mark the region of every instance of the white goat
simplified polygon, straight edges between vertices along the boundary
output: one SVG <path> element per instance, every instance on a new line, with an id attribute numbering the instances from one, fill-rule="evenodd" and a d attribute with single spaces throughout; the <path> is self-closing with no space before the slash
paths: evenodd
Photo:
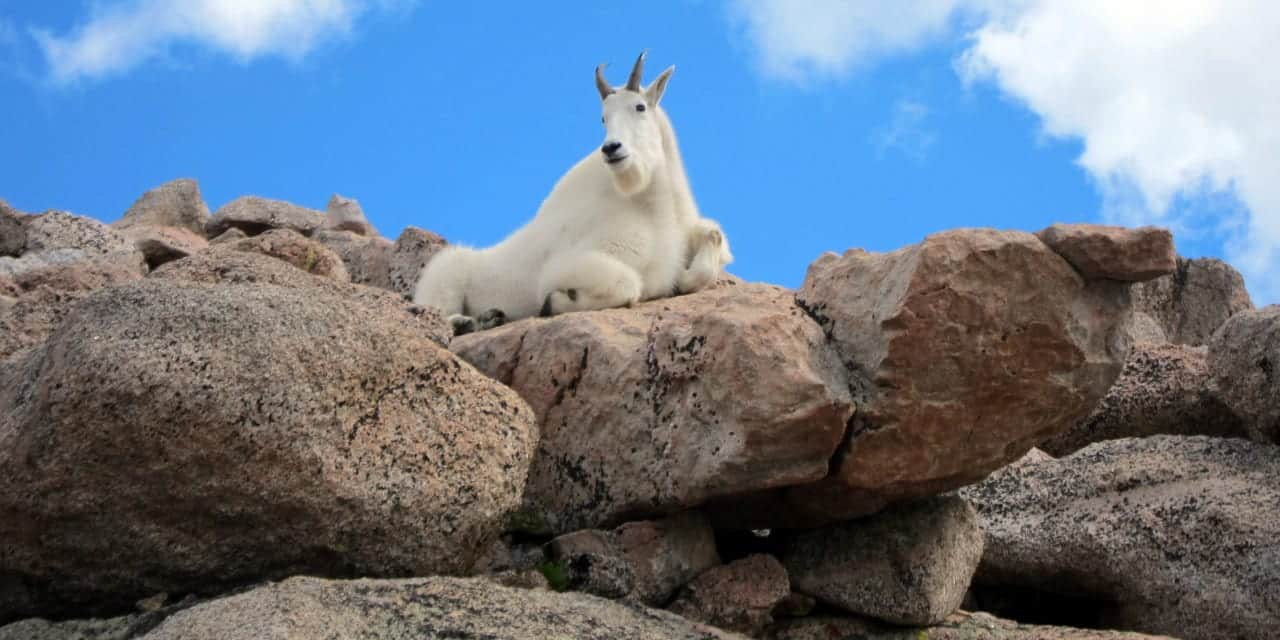
<path id="1" fill-rule="evenodd" d="M 596 85 L 602 100 L 606 138 L 599 151 L 588 154 L 559 180 L 532 220 L 498 244 L 485 249 L 451 246 L 438 253 L 424 268 L 417 283 L 414 302 L 442 309 L 459 334 L 531 316 L 628 306 L 639 301 L 696 291 L 710 285 L 733 258 L 718 223 L 700 216 L 689 185 L 670 121 L 659 105 L 674 67 L 667 68 L 647 89 L 640 86 L 645 54 L 640 54 L 625 86 L 616 90 L 603 79 L 603 64 L 596 69 Z"/>

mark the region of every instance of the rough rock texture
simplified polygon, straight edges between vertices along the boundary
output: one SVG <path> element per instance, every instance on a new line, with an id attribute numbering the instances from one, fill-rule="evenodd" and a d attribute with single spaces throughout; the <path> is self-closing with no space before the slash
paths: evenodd
<path id="1" fill-rule="evenodd" d="M 148 266 L 153 269 L 161 265 L 190 255 L 208 247 L 208 242 L 204 237 L 184 228 L 141 224 L 136 224 L 120 229 L 121 234 L 132 241 L 134 245 L 144 256 Z"/>
<path id="2" fill-rule="evenodd" d="M 668 609 L 686 618 L 755 637 L 773 622 L 772 610 L 791 595 L 787 571 L 775 557 L 764 554 L 756 554 L 705 571 L 684 588 Z"/>
<path id="3" fill-rule="evenodd" d="M 820 329 L 796 307 L 786 289 L 761 285 L 737 285 L 638 305 L 634 308 L 567 314 L 549 319 L 532 319 L 454 339 L 451 348 L 482 371 L 515 389 L 535 410 L 542 434 L 526 494 L 526 527 L 555 533 L 610 525 L 640 514 L 674 512 L 719 496 L 815 481 L 825 475 L 854 408 L 847 394 L 843 370 L 832 354 Z"/>
<path id="4" fill-rule="evenodd" d="M 148 191 L 135 202 L 120 220 L 111 225 L 119 230 L 135 226 L 170 227 L 184 229 L 204 238 L 206 229 L 211 220 L 209 208 L 202 198 L 197 181 L 183 178 L 175 180 Z"/>
<path id="5" fill-rule="evenodd" d="M 1139 633 L 1020 624 L 984 613 L 956 612 L 938 626 L 921 629 L 908 629 L 856 618 L 823 616 L 785 621 L 774 625 L 764 637 L 768 640 L 1175 640 L 1166 636 L 1154 636 Z"/>
<path id="6" fill-rule="evenodd" d="M 611 531 L 585 530 L 557 537 L 548 546 L 549 557 L 565 568 L 570 588 L 610 598 L 628 597 L 651 606 L 664 606 L 679 588 L 704 571 L 721 563 L 715 545 L 714 532 L 705 516 L 696 512 L 686 512 L 658 520 L 629 522 Z"/>
<path id="7" fill-rule="evenodd" d="M 287 229 L 274 229 L 256 236 L 229 243 L 224 246 L 234 250 L 259 253 L 284 261 L 310 274 L 328 278 L 338 282 L 349 282 L 350 278 L 342 260 L 337 254 L 320 243 Z"/>
<path id="8" fill-rule="evenodd" d="M 26 247 L 26 231 L 24 222 L 25 214 L 11 207 L 4 201 L 0 199 L 0 257 L 15 257 L 20 255 Z"/>
<path id="9" fill-rule="evenodd" d="M 858 411 L 848 439 L 834 459 L 832 474 L 822 482 L 756 498 L 749 508 L 737 504 L 715 514 L 718 519 L 761 528 L 772 514 L 790 511 L 789 521 L 818 524 L 870 514 L 893 502 L 936 494 L 974 482 L 1017 458 L 1039 442 L 1083 419 L 1116 379 L 1129 347 L 1121 327 L 1128 285 L 1103 281 L 1086 282 L 1068 263 L 1030 233 L 960 230 L 929 236 L 923 243 L 881 255 L 853 249 L 842 256 L 827 254 L 812 264 L 796 301 L 820 323 L 845 362 Z"/>
<path id="10" fill-rule="evenodd" d="M 334 192 L 327 204 L 326 217 L 324 228 L 329 229 L 353 232 L 362 236 L 378 236 L 379 234 L 368 221 L 358 201 L 354 199 L 344 197 Z"/>
<path id="11" fill-rule="evenodd" d="M 951 495 L 895 507 L 870 517 L 799 534 L 787 544 L 782 560 L 796 589 L 849 612 L 903 625 L 938 624 L 959 607 L 983 552 L 983 535 L 974 510 L 964 499 Z"/>
<path id="12" fill-rule="evenodd" d="M 0 617 L 116 610 L 153 593 L 213 592 L 243 581 L 302 573 L 381 576 L 466 571 L 518 502 L 536 436 L 531 413 L 521 400 L 436 345 L 424 318 L 407 312 L 381 313 L 361 301 L 316 287 L 294 288 L 257 284 L 207 285 L 154 278 L 97 292 L 81 301 L 45 343 L 0 367 L 0 540 Z"/>
<path id="13" fill-rule="evenodd" d="M 335 252 L 343 262 L 352 282 L 393 290 L 390 278 L 390 265 L 393 246 L 392 242 L 380 237 L 367 237 L 348 231 L 322 229 L 313 233 L 312 239 L 324 245 Z"/>
<path id="14" fill-rule="evenodd" d="M 267 199 L 255 196 L 244 196 L 225 205 L 216 211 L 207 228 L 207 236 L 213 238 L 233 227 L 240 229 L 250 236 L 257 235 L 271 229 L 289 229 L 306 235 L 323 225 L 325 218 L 324 214 L 318 211 L 298 206 L 284 201 Z"/>
<path id="15" fill-rule="evenodd" d="M 61 211 L 49 211 L 41 214 L 29 216 L 23 219 L 26 232 L 25 254 L 63 249 L 72 249 L 80 251 L 89 256 L 103 255 L 122 251 L 127 252 L 132 250 L 132 244 L 122 236 L 105 225 L 95 220 Z"/>
<path id="16" fill-rule="evenodd" d="M 1140 437 L 1158 434 L 1209 435 L 1224 437 L 1245 437 L 1245 431 L 1241 422 L 1225 405 L 1210 394 L 1206 348 L 1183 345 L 1147 343 L 1134 345 L 1120 376 L 1099 405 L 1090 415 L 1070 429 L 1051 438 L 1039 446 L 1055 456 L 1066 455 L 1095 442 L 1128 437 Z"/>
<path id="17" fill-rule="evenodd" d="M 232 227 L 213 237 L 208 243 L 213 246 L 229 243 L 249 237 L 250 236 L 240 229 L 235 227 Z"/>
<path id="18" fill-rule="evenodd" d="M 1155 436 L 1150 438 L 1115 440 L 1092 445 L 1069 457 L 998 471 L 982 483 L 961 491 L 975 504 L 983 520 L 986 549 L 976 581 L 987 586 L 1006 585 L 1086 604 L 1101 626 L 1175 635 L 1187 639 L 1269 638 L 1280 625 L 1280 524 L 1275 515 L 1280 499 L 1280 447 L 1243 440 L 1203 437 Z"/>
<path id="19" fill-rule="evenodd" d="M 98 289 L 143 278 L 146 268 L 140 253 L 119 251 L 90 257 L 77 250 L 61 249 L 28 254 L 17 260 L 24 262 L 35 255 L 46 256 L 70 252 L 75 255 L 65 263 L 60 261 L 6 275 L 2 269 L 5 258 L 0 259 L 0 280 L 4 282 L 2 295 L 9 301 L 0 306 L 0 361 L 22 349 L 38 344 L 47 338 L 77 300 Z"/>
<path id="20" fill-rule="evenodd" d="M 186 608 L 176 608 L 127 619 L 97 622 L 109 635 L 92 637 L 96 640 L 297 640 L 317 638 L 338 638 L 354 640 L 387 640 L 407 638 L 480 638 L 498 640 L 605 638 L 620 640 L 729 640 L 743 637 L 687 620 L 670 613 L 578 594 L 517 589 L 500 586 L 487 580 L 439 577 L 396 580 L 331 581 L 312 577 L 298 577 Z M 0 640 L 87 640 L 86 635 L 75 635 L 74 626 L 95 623 L 77 622 L 52 625 L 42 621 L 29 621 L 0 628 Z M 131 623 L 137 633 L 110 635 L 111 631 Z"/>
<path id="21" fill-rule="evenodd" d="M 1055 224 L 1035 234 L 1047 245 L 1065 258 L 1086 278 L 1100 278 L 1124 281 L 1144 281 L 1175 273 L 1177 256 L 1171 233 L 1166 229 L 1148 226 L 1136 228 L 1090 224 Z"/>
<path id="22" fill-rule="evenodd" d="M 1272 305 L 1256 311 L 1245 311 L 1231 317 L 1213 337 L 1209 350 L 1210 385 L 1214 397 L 1226 405 L 1234 415 L 1240 418 L 1248 437 L 1263 442 L 1280 443 L 1280 305 Z"/>
<path id="23" fill-rule="evenodd" d="M 394 244 L 390 258 L 389 277 L 392 290 L 402 295 L 412 296 L 422 269 L 436 252 L 448 244 L 440 235 L 409 225 L 402 232 Z"/>
<path id="24" fill-rule="evenodd" d="M 1190 260 L 1179 257 L 1176 271 L 1171 275 L 1134 285 L 1132 289 L 1133 307 L 1136 312 L 1148 315 L 1154 319 L 1170 342 L 1195 346 L 1206 344 L 1214 332 L 1231 316 L 1253 306 L 1241 275 L 1229 265 L 1217 259 L 1205 258 Z"/>

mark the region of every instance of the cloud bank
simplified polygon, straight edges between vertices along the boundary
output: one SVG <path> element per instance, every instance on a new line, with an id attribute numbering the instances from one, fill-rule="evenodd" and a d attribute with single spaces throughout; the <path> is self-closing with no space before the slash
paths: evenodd
<path id="1" fill-rule="evenodd" d="M 1280 4 L 1266 0 L 1167 0 L 1155 10 L 1143 3 L 1102 0 L 937 0 L 919 3 L 847 3 L 834 1 L 738 0 L 733 13 L 746 24 L 764 73 L 794 82 L 847 72 L 891 54 L 908 52 L 947 37 L 967 37 L 968 45 L 955 67 L 968 83 L 991 83 L 1038 115 L 1047 135 L 1081 139 L 1084 149 L 1077 162 L 1093 177 L 1104 199 L 1103 218 L 1127 224 L 1152 223 L 1170 225 L 1185 236 L 1210 236 L 1223 243 L 1227 259 L 1243 271 L 1256 298 L 1280 301 L 1280 278 L 1269 277 L 1280 269 L 1280 82 L 1275 80 L 1275 65 L 1280 59 Z M 1216 215 L 1205 217 L 1203 208 L 1184 205 L 1217 197 Z M 1240 206 L 1222 206 L 1222 200 L 1237 201 Z"/>
<path id="2" fill-rule="evenodd" d="M 50 81 L 61 85 L 118 74 L 157 58 L 166 57 L 175 45 L 191 45 L 228 55 L 243 63 L 260 57 L 275 56 L 297 61 L 322 44 L 349 35 L 360 17 L 373 11 L 402 10 L 413 5 L 412 0 L 132 0 L 95 6 L 87 20 L 66 34 L 56 35 L 45 29 L 31 29 L 48 63 Z"/>

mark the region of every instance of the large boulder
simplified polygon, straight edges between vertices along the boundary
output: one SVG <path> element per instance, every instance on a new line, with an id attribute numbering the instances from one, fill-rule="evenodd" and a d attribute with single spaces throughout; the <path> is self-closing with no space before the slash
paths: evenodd
<path id="1" fill-rule="evenodd" d="M 149 267 L 153 269 L 161 265 L 187 256 L 207 248 L 208 242 L 203 236 L 185 228 L 177 227 L 141 224 L 136 224 L 120 229 L 120 233 L 133 242 L 135 248 L 143 254 Z"/>
<path id="2" fill-rule="evenodd" d="M 376 236 L 363 236 L 350 231 L 322 229 L 313 233 L 311 238 L 335 252 L 343 262 L 352 282 L 392 290 L 390 275 L 391 258 L 394 245 L 390 240 Z"/>
<path id="3" fill-rule="evenodd" d="M 24 254 L 36 252 L 69 249 L 81 251 L 87 256 L 105 255 L 110 253 L 132 251 L 132 243 L 106 225 L 92 219 L 62 211 L 53 210 L 41 214 L 28 216 L 23 219 L 26 235 Z"/>
<path id="4" fill-rule="evenodd" d="M 93 293 L 78 303 L 48 340 L 0 368 L 0 618 L 119 610 L 152 593 L 212 593 L 243 582 L 298 574 L 394 576 L 465 572 L 518 504 L 536 437 L 532 413 L 520 399 L 438 346 L 423 315 L 375 308 L 325 288 L 255 284 L 207 284 L 153 278 Z"/>
<path id="5" fill-rule="evenodd" d="M 1128 301 L 1126 283 L 1085 279 L 1036 237 L 1028 233 L 972 229 L 935 234 L 915 245 L 882 255 L 853 249 L 842 256 L 828 253 L 811 265 L 796 301 L 821 325 L 846 366 L 857 411 L 850 432 L 832 461 L 830 474 L 820 482 L 761 495 L 715 512 L 718 521 L 759 527 L 783 517 L 794 526 L 845 520 L 875 512 L 892 503 L 932 495 L 972 483 L 1023 455 L 1033 446 L 1084 418 L 1115 380 L 1127 355 L 1128 340 L 1120 325 Z"/>
<path id="6" fill-rule="evenodd" d="M 1164 338 L 1173 343 L 1195 346 L 1207 344 L 1214 332 L 1235 313 L 1254 308 L 1241 274 L 1225 262 L 1210 258 L 1188 259 L 1179 257 L 1174 274 L 1132 285 L 1133 311 L 1153 319 L 1162 330 Z"/>
<path id="7" fill-rule="evenodd" d="M 517 589 L 497 585 L 488 580 L 441 577 L 392 580 L 331 581 L 313 577 L 298 577 L 188 607 L 174 607 L 149 614 L 97 622 L 50 623 L 42 620 L 31 620 L 0 628 L 0 640 L 154 640 L 293 640 L 317 638 L 356 638 L 370 640 L 389 640 L 405 638 L 479 638 L 503 640 L 578 638 L 605 638 L 621 640 L 742 640 L 746 638 L 693 622 L 671 613 L 579 594 Z M 104 635 L 85 636 L 86 628 Z"/>
<path id="8" fill-rule="evenodd" d="M 148 191 L 129 208 L 121 219 L 111 225 L 121 230 L 136 226 L 165 227 L 183 229 L 204 238 L 206 229 L 211 220 L 209 208 L 202 197 L 196 180 L 186 178 L 171 181 Z"/>
<path id="9" fill-rule="evenodd" d="M 903 628 L 865 619 L 847 617 L 817 616 L 782 622 L 773 626 L 764 637 L 768 640 L 1090 640 L 1175 640 L 1170 637 L 1118 631 L 1026 624 L 1000 618 L 984 613 L 957 612 L 938 625 L 925 628 Z"/>
<path id="10" fill-rule="evenodd" d="M 1127 281 L 1145 281 L 1174 273 L 1177 258 L 1171 233 L 1166 229 L 1148 226 L 1135 229 L 1093 224 L 1055 224 L 1035 234 L 1047 245 L 1062 256 L 1085 277 Z"/>
<path id="11" fill-rule="evenodd" d="M 24 251 L 26 244 L 26 231 L 24 222 L 25 214 L 11 207 L 4 200 L 0 200 L 0 257 L 17 257 Z"/>
<path id="12" fill-rule="evenodd" d="M 405 296 L 412 296 L 422 269 L 426 264 L 447 243 L 440 235 L 412 226 L 405 228 L 395 242 L 391 252 L 389 264 L 389 277 L 391 290 Z"/>
<path id="13" fill-rule="evenodd" d="M 789 541 L 781 557 L 795 589 L 849 612 L 901 625 L 929 625 L 941 622 L 960 606 L 983 552 L 983 536 L 974 509 L 962 499 L 952 495 L 899 506 L 866 518 L 801 533 Z"/>
<path id="14" fill-rule="evenodd" d="M 367 219 L 358 201 L 334 193 L 327 204 L 324 229 L 338 230 L 352 232 L 362 236 L 375 237 L 379 235 Z"/>
<path id="15" fill-rule="evenodd" d="M 1280 447 L 1243 440 L 1205 437 L 1154 436 L 1149 438 L 1114 440 L 1092 445 L 1068 457 L 1005 469 L 964 491 L 982 516 L 986 548 L 976 580 L 985 588 L 1006 587 L 1034 597 L 1042 607 L 1056 599 L 1061 608 L 1077 608 L 1076 615 L 1093 615 L 1096 626 L 1174 635 L 1189 640 L 1269 638 L 1280 625 L 1280 522 L 1274 515 L 1280 502 Z"/>
<path id="16" fill-rule="evenodd" d="M 773 621 L 773 610 L 791 595 L 788 575 L 782 564 L 774 557 L 766 554 L 754 554 L 705 571 L 682 589 L 679 595 L 667 609 L 686 618 L 756 637 Z"/>
<path id="17" fill-rule="evenodd" d="M 1240 418 L 1249 437 L 1262 442 L 1280 443 L 1280 370 L 1280 312 L 1280 305 L 1272 305 L 1256 311 L 1245 311 L 1231 317 L 1213 337 L 1209 350 L 1209 363 L 1212 375 L 1210 384 L 1214 397 L 1226 405 L 1234 415 Z"/>
<path id="18" fill-rule="evenodd" d="M 292 204 L 288 202 L 263 198 L 255 196 L 243 196 L 225 205 L 214 213 L 206 229 L 207 237 L 214 238 L 231 228 L 238 228 L 251 236 L 260 234 L 271 229 L 288 229 L 306 235 L 323 226 L 325 217 L 322 212 Z"/>
<path id="19" fill-rule="evenodd" d="M 825 343 L 823 332 L 794 305 L 786 289 L 761 285 L 737 285 L 641 304 L 634 308 L 568 314 L 548 319 L 532 319 L 454 339 L 450 348 L 484 372 L 514 389 L 534 408 L 542 433 L 525 497 L 525 526 L 554 533 L 615 524 L 635 514 L 670 513 L 719 497 L 816 481 L 824 476 L 853 410 L 842 368 Z"/>
<path id="20" fill-rule="evenodd" d="M 1095 442 L 1130 437 L 1141 437 L 1158 434 L 1209 435 L 1224 437 L 1242 437 L 1246 434 L 1241 420 L 1210 392 L 1207 348 L 1173 344 L 1140 343 L 1133 346 L 1119 378 L 1091 414 L 1071 428 L 1042 443 L 1039 447 L 1056 456 L 1066 455 Z"/>
<path id="21" fill-rule="evenodd" d="M 273 229 L 258 235 L 218 245 L 219 252 L 225 249 L 259 253 L 284 261 L 305 272 L 340 282 L 349 282 L 350 278 L 343 261 L 337 254 L 319 242 L 305 237 L 294 231 L 287 229 Z"/>

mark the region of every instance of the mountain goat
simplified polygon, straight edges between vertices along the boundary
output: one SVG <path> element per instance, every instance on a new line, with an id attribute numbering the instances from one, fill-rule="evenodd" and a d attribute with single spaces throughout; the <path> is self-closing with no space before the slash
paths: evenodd
<path id="1" fill-rule="evenodd" d="M 716 222 L 700 216 L 689 185 L 670 121 L 659 104 L 675 67 L 666 68 L 646 89 L 640 86 L 645 53 L 640 54 L 624 87 L 614 89 L 603 77 L 603 64 L 596 68 L 596 85 L 602 101 L 605 139 L 601 147 L 585 156 L 559 180 L 532 220 L 499 243 L 486 249 L 452 246 L 441 251 L 421 270 L 413 302 L 442 309 L 458 334 L 526 317 L 629 306 L 639 301 L 697 291 L 711 284 L 732 259 L 727 240 Z"/>

